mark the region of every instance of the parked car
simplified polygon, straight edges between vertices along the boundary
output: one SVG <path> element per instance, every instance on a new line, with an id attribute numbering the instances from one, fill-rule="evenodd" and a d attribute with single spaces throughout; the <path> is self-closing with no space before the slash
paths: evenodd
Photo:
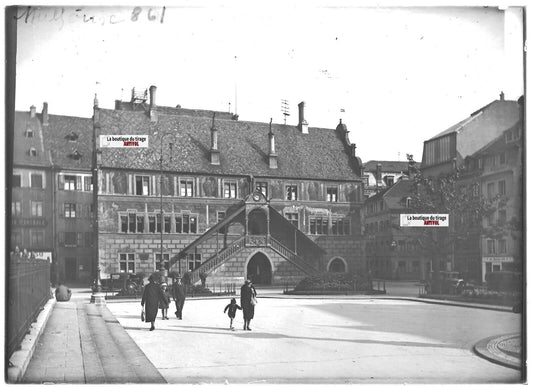
<path id="1" fill-rule="evenodd" d="M 142 291 L 143 283 L 143 279 L 138 276 L 134 274 L 124 273 L 116 273 L 110 275 L 110 278 L 106 279 L 101 279 L 101 285 L 103 291 L 107 291 L 120 292 L 127 295 L 132 295 L 140 293 Z M 96 289 L 96 283 L 94 280 L 91 288 L 94 292 Z"/>

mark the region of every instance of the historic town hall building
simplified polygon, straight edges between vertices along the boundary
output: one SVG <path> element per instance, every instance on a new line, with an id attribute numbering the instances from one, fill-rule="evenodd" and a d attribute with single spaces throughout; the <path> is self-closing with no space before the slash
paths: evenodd
<path id="1" fill-rule="evenodd" d="M 207 282 L 225 283 L 240 282 L 246 276 L 261 284 L 293 282 L 318 271 L 354 271 L 364 266 L 360 213 L 363 201 L 362 165 L 348 136 L 348 131 L 342 120 L 335 129 L 310 128 L 305 118 L 305 104 L 299 104 L 299 120 L 297 126 L 241 121 L 231 113 L 156 106 L 156 89 L 153 85 L 148 92 L 139 94 L 134 89 L 130 102 L 117 101 L 113 110 L 100 108 L 95 98 L 93 121 L 96 147 L 98 224 L 97 239 L 102 278 L 118 272 L 150 272 L 162 268 L 183 272 L 191 269 L 194 282 L 198 281 L 200 272 L 208 273 Z M 147 135 L 148 147 L 108 147 L 100 144 L 100 139 L 113 135 Z"/>

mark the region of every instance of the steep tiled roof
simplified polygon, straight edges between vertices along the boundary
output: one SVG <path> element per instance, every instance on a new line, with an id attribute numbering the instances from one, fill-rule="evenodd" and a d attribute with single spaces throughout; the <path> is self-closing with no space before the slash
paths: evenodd
<path id="1" fill-rule="evenodd" d="M 174 142 L 172 162 L 165 158 L 164 167 L 168 170 L 195 173 L 238 175 L 271 176 L 275 177 L 350 180 L 357 179 L 355 159 L 350 157 L 349 148 L 343 140 L 344 135 L 340 135 L 333 129 L 309 128 L 309 134 L 302 134 L 296 126 L 272 124 L 278 158 L 278 169 L 270 169 L 268 162 L 269 145 L 268 141 L 269 123 L 215 119 L 215 126 L 218 131 L 218 148 L 220 152 L 220 165 L 210 165 L 211 130 L 212 124 L 211 111 L 208 116 L 170 115 L 158 112 L 158 122 L 153 124 L 144 112 L 100 109 L 101 135 L 133 134 L 150 135 L 149 148 L 102 148 L 101 162 L 103 167 L 115 167 L 135 169 L 158 170 L 161 134 L 172 133 L 172 137 L 164 136 L 164 147 L 168 151 L 167 142 Z M 152 136 L 157 129 L 158 136 Z"/>
<path id="2" fill-rule="evenodd" d="M 200 109 L 181 108 L 181 106 L 174 107 L 162 106 L 157 106 L 157 112 L 161 114 L 174 115 L 184 115 L 202 117 L 206 117 L 211 118 L 214 113 L 218 119 L 233 119 L 234 115 L 233 113 L 216 111 Z M 140 103 L 125 102 L 118 100 L 115 103 L 115 109 L 119 110 L 136 111 L 142 111 L 147 112 L 149 109 L 149 103 L 144 102 Z"/>
<path id="3" fill-rule="evenodd" d="M 43 126 L 43 131 L 45 139 L 45 147 L 51 151 L 52 159 L 53 163 L 63 169 L 91 169 L 92 161 L 92 131 L 93 133 L 92 119 L 86 118 L 62 116 L 58 115 L 49 115 L 49 126 Z"/>
<path id="4" fill-rule="evenodd" d="M 382 161 L 372 160 L 364 163 L 364 170 L 368 172 L 376 170 L 377 163 L 382 165 L 382 172 L 396 172 L 398 173 L 403 172 L 407 173 L 408 169 L 408 161 Z"/>
<path id="5" fill-rule="evenodd" d="M 13 159 L 14 165 L 51 166 L 49 150 L 45 148 L 41 124 L 37 115 L 31 118 L 29 112 L 15 111 L 14 132 L 14 136 L 13 140 L 14 144 Z M 35 149 L 35 156 L 30 155 L 30 149 Z M 32 137 L 27 137 L 28 130 L 31 130 Z"/>
<path id="6" fill-rule="evenodd" d="M 457 132 L 457 152 L 464 158 L 474 153 L 494 139 L 500 136 L 506 130 L 510 128 L 518 122 L 520 113 L 519 105 L 516 101 L 496 100 L 475 112 L 468 118 L 458 123 L 430 139 L 432 140 L 453 132 Z"/>

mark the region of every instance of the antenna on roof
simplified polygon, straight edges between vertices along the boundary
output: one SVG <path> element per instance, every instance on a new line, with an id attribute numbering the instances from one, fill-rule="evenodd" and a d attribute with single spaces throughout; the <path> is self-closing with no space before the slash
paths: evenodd
<path id="1" fill-rule="evenodd" d="M 235 83 L 234 87 L 235 101 L 235 114 L 239 114 L 237 112 L 237 74 L 238 76 L 237 67 L 237 56 L 234 56 L 235 68 Z"/>
<path id="2" fill-rule="evenodd" d="M 286 100 L 282 99 L 281 102 L 281 111 L 284 117 L 284 123 L 286 126 L 286 120 L 287 116 L 290 116 L 289 102 Z"/>

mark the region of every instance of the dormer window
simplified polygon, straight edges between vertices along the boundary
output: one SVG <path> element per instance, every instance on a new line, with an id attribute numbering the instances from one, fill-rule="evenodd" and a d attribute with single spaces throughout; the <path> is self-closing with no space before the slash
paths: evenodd
<path id="1" fill-rule="evenodd" d="M 26 136 L 28 138 L 33 138 L 34 133 L 32 129 L 28 128 L 26 131 L 25 137 Z"/>
<path id="2" fill-rule="evenodd" d="M 79 153 L 77 149 L 75 150 L 67 156 L 72 159 L 77 160 L 81 159 L 82 155 Z"/>
<path id="3" fill-rule="evenodd" d="M 412 199 L 411 197 L 407 197 L 405 200 L 405 207 L 410 208 L 411 206 Z"/>
<path id="4" fill-rule="evenodd" d="M 65 136 L 66 139 L 70 141 L 76 141 L 78 138 L 78 134 L 77 134 L 73 131 L 71 132 Z"/>
<path id="5" fill-rule="evenodd" d="M 37 152 L 35 148 L 32 147 L 31 149 L 30 147 L 29 154 L 31 157 L 35 157 L 37 156 Z"/>

